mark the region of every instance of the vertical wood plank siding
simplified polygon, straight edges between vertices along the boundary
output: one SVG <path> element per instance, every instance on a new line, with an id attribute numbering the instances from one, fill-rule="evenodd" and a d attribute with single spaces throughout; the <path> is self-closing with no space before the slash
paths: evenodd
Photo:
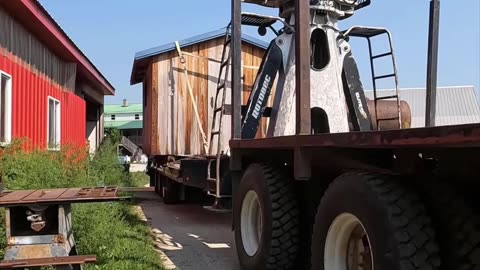
<path id="1" fill-rule="evenodd" d="M 144 115 L 144 144 L 145 152 L 150 155 L 202 155 L 206 154 L 203 147 L 201 133 L 196 119 L 183 70 L 176 51 L 171 51 L 152 58 L 144 80 L 145 91 L 144 96 L 146 104 Z M 188 78 L 193 88 L 194 101 L 198 109 L 201 121 L 201 125 L 209 141 L 213 116 L 213 108 L 217 85 L 218 75 L 221 64 L 203 59 L 186 56 L 186 63 L 188 71 Z M 212 40 L 194 45 L 181 49 L 187 52 L 220 60 L 223 47 L 223 38 Z M 253 66 L 260 66 L 264 50 L 249 44 L 243 44 L 242 55 L 244 65 Z M 243 83 L 243 103 L 246 103 L 258 70 L 246 69 L 242 70 L 245 76 Z M 222 150 L 227 150 L 230 137 L 230 115 L 224 115 L 223 121 Z M 263 120 L 256 137 L 264 137 L 266 133 L 267 121 Z M 230 104 L 230 82 L 226 82 L 228 86 L 226 100 L 226 104 Z M 270 106 L 273 99 L 269 99 Z"/>

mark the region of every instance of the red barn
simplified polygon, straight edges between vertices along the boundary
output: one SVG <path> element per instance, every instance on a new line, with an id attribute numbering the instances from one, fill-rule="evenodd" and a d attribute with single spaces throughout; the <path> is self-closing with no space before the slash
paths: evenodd
<path id="1" fill-rule="evenodd" d="M 89 141 L 92 151 L 96 149 L 103 137 L 103 111 L 104 95 L 113 95 L 115 91 L 113 87 L 36 0 L 10 0 L 0 2 L 0 144 L 7 144 L 16 138 L 27 138 L 34 147 L 57 149 L 64 144 L 83 146 Z"/>

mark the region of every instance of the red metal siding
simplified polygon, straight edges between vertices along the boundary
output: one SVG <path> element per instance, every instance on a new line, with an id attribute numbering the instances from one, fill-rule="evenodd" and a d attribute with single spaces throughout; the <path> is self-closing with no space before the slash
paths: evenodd
<path id="1" fill-rule="evenodd" d="M 12 76 L 12 138 L 28 138 L 32 145 L 36 147 L 45 148 L 47 144 L 47 105 L 48 95 L 60 101 L 61 119 L 61 144 L 84 146 L 86 142 L 85 135 L 86 134 L 85 101 L 81 98 L 72 93 L 70 93 L 53 83 L 44 76 L 30 71 L 28 66 L 23 64 L 13 56 L 8 56 L 0 52 L 0 69 Z"/>

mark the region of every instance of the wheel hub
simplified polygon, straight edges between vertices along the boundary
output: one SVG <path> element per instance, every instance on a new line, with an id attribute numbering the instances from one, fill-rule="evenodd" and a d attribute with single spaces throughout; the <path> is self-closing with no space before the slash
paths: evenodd
<path id="1" fill-rule="evenodd" d="M 242 204 L 241 217 L 241 234 L 243 245 L 245 251 L 249 256 L 253 256 L 257 253 L 263 229 L 263 218 L 259 200 L 257 195 L 255 191 L 249 190 L 245 196 Z"/>
<path id="2" fill-rule="evenodd" d="M 325 252 L 324 256 L 325 260 L 325 269 L 338 270 L 374 270 L 373 263 L 373 251 L 372 253 L 369 237 L 361 221 L 355 216 L 349 213 L 345 213 L 340 215 L 334 220 L 329 229 L 325 245 Z"/>

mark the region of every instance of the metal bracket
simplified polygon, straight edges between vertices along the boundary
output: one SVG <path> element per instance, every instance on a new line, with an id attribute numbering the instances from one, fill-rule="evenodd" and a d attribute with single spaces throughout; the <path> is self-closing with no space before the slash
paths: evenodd
<path id="1" fill-rule="evenodd" d="M 311 176 L 311 157 L 310 153 L 306 149 L 300 148 L 295 148 L 294 151 L 294 176 L 295 180 L 303 181 L 307 181 L 310 180 Z"/>

